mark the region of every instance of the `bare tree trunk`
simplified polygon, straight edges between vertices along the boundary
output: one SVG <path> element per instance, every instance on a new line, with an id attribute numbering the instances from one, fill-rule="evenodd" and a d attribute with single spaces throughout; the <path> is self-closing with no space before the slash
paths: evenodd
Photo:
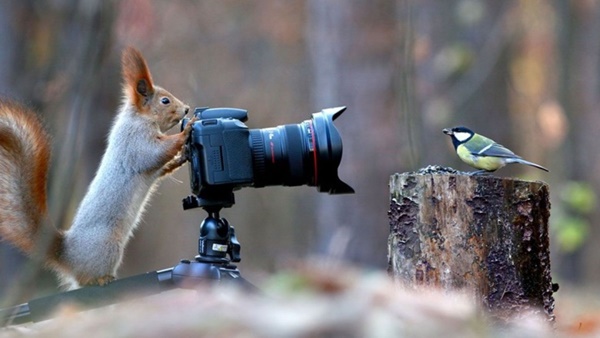
<path id="1" fill-rule="evenodd" d="M 308 43 L 313 69 L 312 99 L 315 109 L 347 105 L 348 109 L 335 123 L 343 137 L 344 153 L 339 170 L 342 181 L 352 173 L 354 180 L 348 183 L 357 191 L 355 195 L 317 197 L 316 248 L 320 253 L 340 255 L 355 262 L 384 266 L 386 229 L 376 226 L 385 220 L 384 212 L 377 203 L 384 202 L 387 197 L 381 193 L 381 187 L 385 185 L 385 180 L 376 181 L 372 178 L 388 177 L 389 173 L 386 168 L 396 166 L 399 158 L 400 140 L 395 133 L 381 133 L 381 125 L 398 124 L 399 117 L 393 106 L 394 98 L 395 63 L 393 59 L 396 40 L 394 3 L 387 1 L 368 2 L 337 0 L 330 1 L 310 0 L 308 4 Z M 373 147 L 365 152 L 366 140 L 357 136 L 364 130 L 370 130 L 374 136 L 368 141 Z"/>
<path id="2" fill-rule="evenodd" d="M 550 204 L 548 186 L 542 182 L 532 182 L 493 176 L 477 176 L 461 174 L 455 171 L 437 167 L 429 167 L 418 172 L 392 175 L 390 183 L 391 201 L 389 214 L 391 230 L 389 238 L 389 271 L 396 281 L 406 285 L 427 285 L 451 289 L 463 289 L 471 292 L 497 318 L 506 320 L 524 311 L 542 312 L 550 321 L 554 319 L 553 311 L 554 303 L 550 269 L 548 226 Z"/>

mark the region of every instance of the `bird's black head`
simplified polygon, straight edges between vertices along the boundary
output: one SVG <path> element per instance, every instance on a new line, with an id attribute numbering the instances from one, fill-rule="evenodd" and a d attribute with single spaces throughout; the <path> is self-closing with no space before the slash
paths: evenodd
<path id="1" fill-rule="evenodd" d="M 473 137 L 475 133 L 471 130 L 466 127 L 462 126 L 451 128 L 447 128 L 443 129 L 443 132 L 451 137 L 453 144 L 455 148 L 459 145 L 464 143 L 468 141 Z"/>

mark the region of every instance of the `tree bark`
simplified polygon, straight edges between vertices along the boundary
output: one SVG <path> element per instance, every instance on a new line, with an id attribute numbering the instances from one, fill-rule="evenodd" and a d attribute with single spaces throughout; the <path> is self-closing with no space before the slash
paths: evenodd
<path id="1" fill-rule="evenodd" d="M 525 312 L 541 313 L 552 322 L 554 304 L 550 265 L 548 226 L 550 205 L 548 185 L 542 182 L 533 182 L 487 175 L 470 175 L 447 168 L 437 167 L 428 167 L 417 172 L 392 175 L 390 182 L 391 203 L 389 212 L 390 230 L 388 245 L 388 271 L 398 283 L 410 286 L 432 286 L 450 290 L 464 290 L 473 294 L 476 299 L 498 319 L 507 320 Z"/>

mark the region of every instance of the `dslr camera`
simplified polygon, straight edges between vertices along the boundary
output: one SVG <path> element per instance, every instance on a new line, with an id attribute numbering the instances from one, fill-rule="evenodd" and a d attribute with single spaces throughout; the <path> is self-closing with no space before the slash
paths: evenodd
<path id="1" fill-rule="evenodd" d="M 339 179 L 337 171 L 342 155 L 342 141 L 333 121 L 345 111 L 346 107 L 328 108 L 313 114 L 312 118 L 299 123 L 259 129 L 249 129 L 244 123 L 248 118 L 247 110 L 234 108 L 196 108 L 194 112 L 195 120 L 189 137 L 184 147 L 184 154 L 189 162 L 191 189 L 194 195 L 184 200 L 184 208 L 205 207 L 229 207 L 234 203 L 233 191 L 245 187 L 262 187 L 275 185 L 292 186 L 307 185 L 316 187 L 318 191 L 333 194 L 354 193 L 353 188 Z M 182 124 L 182 129 L 191 119 L 185 118 Z"/>

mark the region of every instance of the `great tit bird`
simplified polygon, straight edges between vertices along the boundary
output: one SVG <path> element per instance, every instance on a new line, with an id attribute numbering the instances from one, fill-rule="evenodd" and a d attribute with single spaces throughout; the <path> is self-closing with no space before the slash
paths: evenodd
<path id="1" fill-rule="evenodd" d="M 449 128 L 443 129 L 443 132 L 451 137 L 454 146 L 457 154 L 462 161 L 479 170 L 475 173 L 488 172 L 492 172 L 503 167 L 507 164 L 514 163 L 518 163 L 528 165 L 548 172 L 548 170 L 542 166 L 525 160 L 505 147 L 484 136 L 480 135 L 465 127 L 461 126 L 459 127 Z"/>

